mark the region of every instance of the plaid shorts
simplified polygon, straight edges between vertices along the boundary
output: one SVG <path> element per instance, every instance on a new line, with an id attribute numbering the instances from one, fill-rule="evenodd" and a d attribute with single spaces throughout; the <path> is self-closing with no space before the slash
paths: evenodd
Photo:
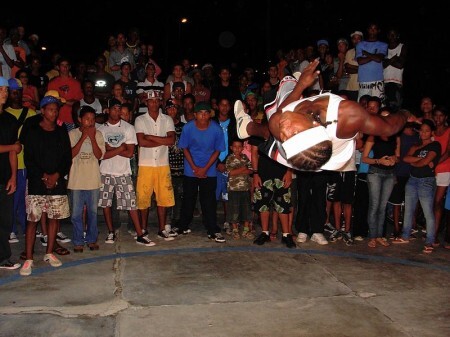
<path id="1" fill-rule="evenodd" d="M 123 176 L 114 176 L 106 174 L 101 174 L 101 185 L 100 190 L 99 201 L 98 206 L 104 208 L 112 206 L 112 199 L 115 192 L 117 203 L 117 210 L 136 210 L 136 195 L 132 180 L 131 175 Z"/>
<path id="2" fill-rule="evenodd" d="M 68 199 L 68 195 L 26 195 L 26 204 L 27 220 L 33 222 L 37 222 L 41 220 L 42 213 L 47 213 L 48 219 L 62 219 L 70 217 L 70 211 Z"/>

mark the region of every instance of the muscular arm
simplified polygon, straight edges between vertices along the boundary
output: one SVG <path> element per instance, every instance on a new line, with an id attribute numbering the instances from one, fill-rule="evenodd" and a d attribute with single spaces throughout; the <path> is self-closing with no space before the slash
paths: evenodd
<path id="1" fill-rule="evenodd" d="M 414 119 L 409 111 L 401 110 L 396 113 L 384 117 L 377 115 L 370 114 L 356 102 L 345 100 L 340 102 L 339 106 L 337 134 L 338 138 L 346 138 L 353 137 L 358 132 L 376 136 L 385 136 L 387 137 L 395 134 L 402 130 L 407 121 L 413 121 Z"/>

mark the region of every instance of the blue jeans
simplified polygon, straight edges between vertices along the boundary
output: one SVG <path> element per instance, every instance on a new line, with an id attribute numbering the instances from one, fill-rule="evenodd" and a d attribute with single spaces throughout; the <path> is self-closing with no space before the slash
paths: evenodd
<path id="1" fill-rule="evenodd" d="M 383 229 L 385 220 L 386 206 L 395 183 L 395 176 L 393 170 L 384 170 L 373 167 L 371 167 L 367 176 L 367 181 L 369 193 L 369 202 L 367 222 L 369 227 L 369 238 L 379 238 L 383 236 Z"/>
<path id="2" fill-rule="evenodd" d="M 86 243 L 96 243 L 98 235 L 97 218 L 97 211 L 99 195 L 99 189 L 94 190 L 71 190 L 72 212 L 71 220 L 73 225 L 73 244 L 82 246 L 84 245 L 83 232 L 84 231 L 83 224 L 83 210 L 85 204 L 88 212 L 86 212 L 87 222 Z"/>
<path id="3" fill-rule="evenodd" d="M 23 234 L 25 234 L 26 222 L 26 212 L 25 201 L 26 185 L 27 173 L 26 169 L 18 169 L 17 172 L 16 192 L 14 194 L 13 217 L 13 221 L 12 228 L 11 232 L 18 233 L 18 225 L 20 225 L 21 230 Z"/>
<path id="4" fill-rule="evenodd" d="M 426 244 L 428 245 L 434 243 L 435 229 L 435 218 L 433 208 L 433 204 L 436 187 L 436 181 L 435 177 L 418 178 L 414 177 L 410 177 L 405 188 L 405 209 L 404 216 L 403 233 L 402 235 L 403 239 L 408 240 L 409 238 L 415 212 L 417 201 L 420 201 L 421 206 L 425 217 L 427 229 Z"/>

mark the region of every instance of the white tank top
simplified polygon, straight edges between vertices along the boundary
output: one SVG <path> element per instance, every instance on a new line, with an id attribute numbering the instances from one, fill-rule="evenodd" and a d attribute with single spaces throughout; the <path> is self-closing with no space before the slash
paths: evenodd
<path id="1" fill-rule="evenodd" d="M 402 85 L 403 81 L 403 70 L 405 69 L 399 69 L 389 65 L 389 66 L 385 68 L 383 72 L 384 78 L 384 82 L 387 83 L 396 83 Z M 390 59 L 395 56 L 399 56 L 401 52 L 403 45 L 402 43 L 399 43 L 397 47 L 393 49 L 388 49 L 388 53 L 386 57 L 386 59 Z"/>
<path id="2" fill-rule="evenodd" d="M 288 111 L 293 111 L 298 104 L 306 100 L 313 101 L 320 97 L 329 96 L 329 102 L 327 112 L 326 121 L 330 122 L 326 127 L 326 131 L 332 142 L 332 154 L 328 162 L 321 167 L 322 170 L 326 170 L 339 171 L 351 160 L 355 153 L 355 139 L 357 132 L 353 137 L 346 139 L 341 139 L 336 136 L 338 117 L 338 111 L 339 103 L 344 99 L 339 96 L 329 93 L 319 95 L 306 98 L 292 102 L 282 109 L 283 112 Z M 278 142 L 278 148 L 281 155 L 285 158 L 285 154 L 282 150 L 281 142 Z M 291 167 L 293 165 L 286 165 Z"/>

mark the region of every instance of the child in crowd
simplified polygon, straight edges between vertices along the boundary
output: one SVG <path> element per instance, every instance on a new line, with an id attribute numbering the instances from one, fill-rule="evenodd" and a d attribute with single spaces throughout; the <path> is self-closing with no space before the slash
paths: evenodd
<path id="1" fill-rule="evenodd" d="M 228 203 L 227 222 L 231 224 L 233 229 L 232 231 L 233 239 L 240 239 L 239 228 L 239 221 L 243 221 L 244 225 L 242 237 L 249 239 L 255 239 L 250 226 L 252 218 L 250 195 L 250 174 L 253 172 L 251 163 L 248 157 L 242 153 L 243 149 L 243 140 L 234 139 L 230 147 L 232 154 L 229 155 L 226 160 L 226 171 L 229 177 L 227 186 L 228 194 Z"/>
<path id="2" fill-rule="evenodd" d="M 74 252 L 82 253 L 85 239 L 90 250 L 98 250 L 99 246 L 97 243 L 98 232 L 97 221 L 97 207 L 99 196 L 99 189 L 101 185 L 100 177 L 99 162 L 105 152 L 105 142 L 102 133 L 95 128 L 95 109 L 89 106 L 83 106 L 80 110 L 79 121 L 80 127 L 70 131 L 69 136 L 72 149 L 72 165 L 70 171 L 68 183 L 68 187 L 71 191 L 71 203 L 72 215 Z M 86 236 L 84 240 L 83 236 L 83 212 L 84 206 L 86 206 L 87 225 Z"/>

